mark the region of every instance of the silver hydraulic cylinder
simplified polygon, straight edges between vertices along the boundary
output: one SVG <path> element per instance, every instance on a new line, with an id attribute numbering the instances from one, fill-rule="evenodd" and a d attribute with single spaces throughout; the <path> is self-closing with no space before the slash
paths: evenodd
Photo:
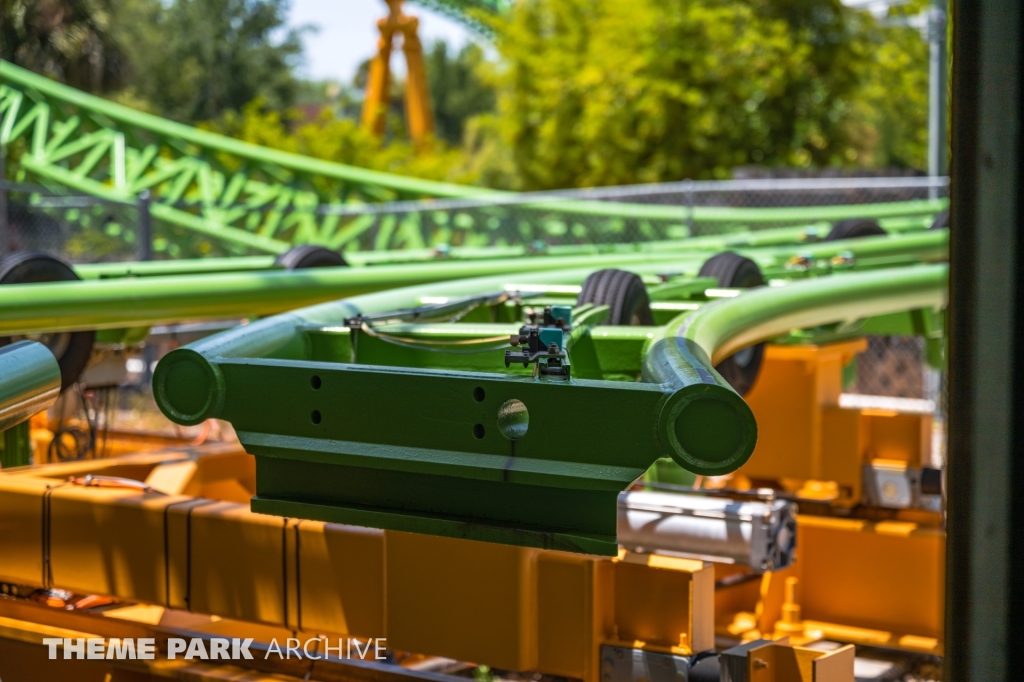
<path id="1" fill-rule="evenodd" d="M 739 501 L 727 498 L 688 494 L 641 491 L 621 493 L 618 499 L 618 539 L 620 546 L 632 551 L 688 557 L 715 562 L 748 565 L 756 572 L 779 570 L 793 563 L 796 544 L 796 505 L 784 500 L 759 501 Z"/>

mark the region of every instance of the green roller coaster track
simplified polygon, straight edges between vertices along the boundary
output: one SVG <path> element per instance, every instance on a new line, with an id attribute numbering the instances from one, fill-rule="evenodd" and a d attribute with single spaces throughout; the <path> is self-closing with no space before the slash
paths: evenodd
<path id="1" fill-rule="evenodd" d="M 282 253 L 296 243 L 318 243 L 337 250 L 426 248 L 440 241 L 477 246 L 523 244 L 571 229 L 577 242 L 670 239 L 685 233 L 683 210 L 678 206 L 650 205 L 550 197 L 522 199 L 511 193 L 413 178 L 329 162 L 262 147 L 162 119 L 65 86 L 5 62 L 0 62 L 0 145 L 16 147 L 24 179 L 33 179 L 58 190 L 84 193 L 103 200 L 135 204 L 142 192 L 149 192 L 151 216 L 160 223 L 201 234 L 224 246 L 228 253 Z M 798 225 L 850 217 L 850 206 L 767 208 L 697 207 L 692 210 L 690 221 L 731 229 L 753 226 Z M 928 216 L 944 208 L 945 200 L 857 205 L 857 217 L 891 218 Z M 389 213 L 359 209 L 358 204 L 410 200 L 415 205 L 403 211 Z M 474 241 L 450 239 L 453 229 L 473 234 Z M 443 200 L 432 209 L 416 200 Z"/>
<path id="2" fill-rule="evenodd" d="M 316 179 L 330 179 L 341 190 L 333 199 L 343 202 L 469 196 L 484 190 L 387 174 L 263 148 L 183 125 L 125 107 L 62 85 L 2 61 L 0 65 L 0 144 L 7 145 L 23 137 L 29 146 L 20 162 L 22 167 L 41 180 L 109 200 L 131 202 L 146 189 L 153 194 L 153 217 L 260 252 L 281 253 L 294 242 L 315 242 L 339 245 L 340 216 L 316 216 L 311 210 L 325 201 L 315 186 Z"/>
<path id="3" fill-rule="evenodd" d="M 489 29 L 475 15 L 484 13 L 493 14 L 504 13 L 511 5 L 511 0 L 415 0 L 415 4 L 419 5 L 444 15 L 462 24 L 468 28 L 482 35 L 489 36 Z"/>

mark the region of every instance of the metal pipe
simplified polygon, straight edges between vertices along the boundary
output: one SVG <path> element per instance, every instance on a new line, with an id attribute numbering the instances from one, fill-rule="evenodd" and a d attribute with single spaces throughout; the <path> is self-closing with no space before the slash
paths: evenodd
<path id="1" fill-rule="evenodd" d="M 758 288 L 731 299 L 722 299 L 673 320 L 654 337 L 644 360 L 642 375 L 644 381 L 677 387 L 675 392 L 660 414 L 657 427 L 663 442 L 670 443 L 673 460 L 690 471 L 732 472 L 750 456 L 744 445 L 756 438 L 756 425 L 748 407 L 713 367 L 739 349 L 797 329 L 914 309 L 945 306 L 947 265 L 934 265 L 834 276 L 790 283 L 785 286 Z"/>
<path id="2" fill-rule="evenodd" d="M 109 328 L 256 315 L 269 315 L 322 302 L 387 289 L 500 274 L 504 280 L 521 279 L 520 274 L 586 267 L 585 273 L 601 268 L 618 267 L 637 270 L 684 266 L 697 267 L 708 254 L 682 255 L 669 253 L 658 257 L 650 254 L 620 254 L 608 256 L 555 257 L 382 266 L 362 268 L 322 268 L 297 271 L 257 271 L 182 277 L 165 276 L 0 286 L 0 335 Z"/>
<path id="3" fill-rule="evenodd" d="M 634 551 L 682 555 L 724 563 L 733 563 L 751 566 L 755 572 L 783 569 L 792 563 L 796 546 L 796 504 L 782 500 L 760 501 L 741 501 L 690 494 L 638 491 L 630 491 L 618 495 L 618 540 L 620 545 Z"/>
<path id="4" fill-rule="evenodd" d="M 26 420 L 33 415 L 52 406 L 60 392 L 61 380 L 60 369 L 52 353 L 43 344 L 33 341 L 20 341 L 0 348 L 0 432 Z"/>
<path id="5" fill-rule="evenodd" d="M 928 137 L 928 172 L 931 177 L 943 176 L 947 173 L 946 147 L 947 69 L 948 69 L 946 45 L 947 39 L 947 29 L 946 12 L 949 0 L 933 0 L 933 7 L 928 11 L 929 69 L 929 114 Z M 930 188 L 928 196 L 932 199 L 938 198 L 938 188 Z"/>
<path id="6" fill-rule="evenodd" d="M 532 254 L 527 246 L 487 247 L 454 247 L 441 257 L 436 249 L 414 249 L 391 251 L 363 251 L 345 252 L 345 258 L 351 266 L 381 265 L 450 264 L 467 260 L 498 260 L 521 257 L 536 259 L 559 257 L 581 257 L 647 254 L 664 255 L 668 253 L 716 252 L 732 248 L 763 248 L 778 247 L 772 260 L 760 262 L 764 265 L 790 257 L 797 248 L 801 253 L 829 255 L 845 244 L 853 252 L 867 256 L 879 251 L 887 255 L 912 254 L 919 258 L 946 257 L 948 249 L 948 232 L 892 228 L 893 236 L 858 240 L 854 242 L 811 242 L 807 240 L 817 226 L 805 225 L 797 227 L 771 228 L 749 232 L 702 236 L 685 239 L 630 243 L 557 245 L 546 247 L 543 255 Z M 185 259 L 138 262 L 117 262 L 74 265 L 75 272 L 83 279 L 106 279 L 122 277 L 146 277 L 176 275 L 194 275 L 278 269 L 273 256 L 242 257 Z"/>
<path id="7" fill-rule="evenodd" d="M 456 298 L 506 289 L 512 283 L 579 284 L 600 265 L 591 268 L 521 275 L 512 280 L 507 275 L 434 284 L 388 291 L 327 303 L 268 318 L 191 344 L 166 355 L 158 365 L 153 381 L 154 393 L 159 406 L 170 419 L 191 425 L 219 415 L 227 391 L 217 361 L 230 358 L 263 358 L 307 360 L 310 352 L 302 330 L 312 326 L 335 326 L 356 315 L 400 310 L 416 306 L 423 296 Z M 673 376 L 654 381 L 661 385 L 666 397 L 655 416 L 662 455 L 671 456 L 685 468 L 710 476 L 734 470 L 751 455 L 756 439 L 756 424 L 751 410 L 737 393 L 702 359 L 682 359 Z M 699 432 L 704 436 L 680 439 L 674 435 L 684 430 Z"/>
<path id="8" fill-rule="evenodd" d="M 732 299 L 723 299 L 708 305 L 688 316 L 678 318 L 665 328 L 665 337 L 677 339 L 672 352 L 692 352 L 708 357 L 716 364 L 738 350 L 793 330 L 862 319 L 892 313 L 924 308 L 945 309 L 948 297 L 948 264 L 936 264 L 841 275 L 789 283 L 784 286 L 756 289 Z"/>
<path id="9" fill-rule="evenodd" d="M 749 407 L 714 369 L 714 363 L 741 347 L 797 328 L 915 308 L 945 305 L 939 282 L 944 282 L 945 265 L 830 277 L 753 291 L 733 299 L 727 299 L 675 320 L 652 343 L 644 363 L 644 380 L 664 386 L 669 396 L 660 410 L 656 421 L 659 438 L 666 452 L 686 469 L 714 476 L 734 470 L 751 454 L 758 430 Z M 154 378 L 154 391 L 161 408 L 175 421 L 196 423 L 214 415 L 223 400 L 223 385 L 214 366 L 216 358 L 269 358 L 306 360 L 309 352 L 302 331 L 309 326 L 340 325 L 353 316 L 415 307 L 423 296 L 456 298 L 507 288 L 509 276 L 497 276 L 400 289 L 331 302 L 262 320 L 200 341 L 164 357 Z M 517 283 L 544 282 L 552 284 L 579 284 L 595 267 L 580 270 L 538 273 L 519 277 Z M 200 400 L 181 395 L 173 387 L 187 384 L 187 393 L 206 393 Z M 178 375 L 192 377 L 180 385 Z M 711 422 L 718 428 L 704 428 Z"/>
<path id="10" fill-rule="evenodd" d="M 702 262 L 717 250 L 634 252 L 599 255 L 456 261 L 351 268 L 315 269 L 300 271 L 260 270 L 269 258 L 241 259 L 240 267 L 250 269 L 232 273 L 211 273 L 180 277 L 160 275 L 119 280 L 116 276 L 119 266 L 145 274 L 153 272 L 189 272 L 192 267 L 204 267 L 203 261 L 187 261 L 177 266 L 160 262 L 104 266 L 79 266 L 78 270 L 98 279 L 79 282 L 0 286 L 0 335 L 111 328 L 273 314 L 344 297 L 376 291 L 499 274 L 499 287 L 510 281 L 562 283 L 543 274 L 540 280 L 524 278 L 531 273 L 580 269 L 584 276 L 596 269 L 618 267 L 649 275 L 670 272 L 696 275 Z M 795 253 L 825 261 L 840 253 L 853 257 L 854 267 L 889 266 L 948 257 L 948 230 L 930 230 L 894 236 L 768 248 L 762 247 L 738 249 L 764 268 L 782 268 L 784 277 L 804 275 L 784 268 Z M 446 284 L 435 284 L 417 295 L 436 296 Z M 230 267 L 229 258 L 212 265 Z M 567 283 L 576 284 L 583 280 L 570 279 Z"/>
<path id="11" fill-rule="evenodd" d="M 253 257 L 234 257 L 124 262 L 115 262 L 73 265 L 75 271 L 83 280 L 96 279 L 106 279 L 128 277 L 146 277 L 180 275 L 196 275 L 274 269 L 275 256 L 255 256 Z"/>
<path id="12" fill-rule="evenodd" d="M 808 256 L 816 260 L 826 260 L 838 255 L 849 256 L 855 265 L 892 267 L 898 265 L 909 265 L 924 262 L 937 262 L 947 260 L 949 255 L 949 230 L 924 230 L 899 235 L 852 239 L 843 241 L 823 241 L 799 246 L 763 248 L 749 251 L 740 249 L 742 253 L 756 261 L 764 269 L 773 266 L 784 266 L 795 255 Z"/>
<path id="13" fill-rule="evenodd" d="M 918 308 L 945 306 L 946 265 L 937 265 L 833 276 L 751 291 L 732 299 L 723 299 L 674 320 L 653 339 L 643 365 L 643 380 L 662 386 L 666 396 L 654 418 L 662 450 L 686 469 L 712 475 L 733 471 L 745 461 L 753 450 L 757 428 L 749 407 L 713 368 L 716 362 L 740 348 L 794 329 Z M 219 359 L 235 358 L 308 360 L 310 351 L 302 331 L 310 326 L 335 326 L 356 315 L 412 308 L 425 296 L 454 298 L 500 290 L 510 284 L 508 275 L 405 288 L 336 301 L 272 317 L 205 339 L 169 354 L 160 362 L 154 380 L 154 394 L 162 410 L 175 422 L 194 423 L 219 415 L 226 389 L 216 365 Z M 517 277 L 520 283 L 579 284 L 595 267 L 578 270 L 538 273 Z"/>
<path id="14" fill-rule="evenodd" d="M 144 190 L 139 193 L 137 204 L 137 213 L 139 256 L 139 261 L 151 261 L 153 258 L 153 241 L 151 207 L 151 196 L 149 190 Z"/>
<path id="15" fill-rule="evenodd" d="M 413 308 L 427 296 L 451 301 L 473 296 L 493 300 L 494 293 L 533 283 L 576 284 L 597 268 L 486 277 L 411 287 L 331 302 L 258 321 L 172 351 L 158 363 L 152 383 L 157 406 L 174 422 L 192 425 L 212 417 L 231 421 L 244 446 L 257 457 L 258 483 L 252 509 L 264 513 L 610 555 L 617 551 L 615 518 L 610 502 L 658 458 L 668 456 L 688 470 L 711 476 L 740 468 L 754 450 L 758 429 L 750 408 L 714 369 L 712 358 L 731 344 L 754 341 L 795 327 L 942 304 L 945 266 L 928 266 L 828 277 L 742 294 L 729 302 L 754 299 L 754 306 L 709 305 L 668 325 L 646 350 L 642 383 L 572 379 L 565 383 L 495 372 L 465 372 L 329 362 L 314 354 L 315 334 L 347 333 L 355 316 Z M 502 412 L 512 403 L 520 415 L 538 414 L 526 439 L 508 433 Z M 613 431 L 597 428 L 613 416 L 621 421 Z"/>

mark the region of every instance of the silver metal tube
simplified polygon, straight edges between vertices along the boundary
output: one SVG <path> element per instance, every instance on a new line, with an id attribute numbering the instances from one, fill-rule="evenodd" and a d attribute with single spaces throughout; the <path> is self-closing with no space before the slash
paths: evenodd
<path id="1" fill-rule="evenodd" d="M 52 353 L 42 344 L 32 341 L 21 341 L 0 348 L 0 432 L 22 422 L 38 412 L 48 409 L 55 401 L 60 392 L 61 376 L 58 364 Z"/>
<path id="2" fill-rule="evenodd" d="M 621 493 L 618 503 L 618 539 L 621 546 L 634 551 L 683 556 L 718 562 L 749 565 L 757 572 L 784 568 L 793 561 L 796 542 L 795 531 L 795 505 L 786 501 L 744 501 L 696 495 L 640 491 Z"/>
<path id="3" fill-rule="evenodd" d="M 930 52 L 929 97 L 928 173 L 932 177 L 945 176 L 947 172 L 946 143 L 947 71 L 947 30 L 946 21 L 948 0 L 935 0 L 928 16 L 928 36 Z M 930 198 L 938 198 L 938 187 L 929 188 Z"/>

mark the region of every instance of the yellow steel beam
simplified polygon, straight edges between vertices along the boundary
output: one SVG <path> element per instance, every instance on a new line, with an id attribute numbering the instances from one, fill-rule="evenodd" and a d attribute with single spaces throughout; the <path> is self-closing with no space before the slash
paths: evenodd
<path id="1" fill-rule="evenodd" d="M 608 559 L 533 549 L 280 518 L 252 513 L 245 504 L 129 488 L 88 487 L 38 475 L 47 467 L 0 478 L 0 581 L 64 589 L 81 594 L 98 594 L 307 633 L 325 633 L 387 639 L 388 647 L 512 669 L 535 670 L 596 682 L 599 678 L 600 645 L 613 644 L 684 654 L 713 647 L 713 569 L 698 561 L 629 555 Z M 226 479 L 214 474 L 240 455 L 222 450 L 208 456 L 170 454 L 162 465 L 153 456 L 133 458 L 123 464 L 154 484 L 175 478 L 161 469 L 171 466 L 191 480 Z M 117 459 L 93 463 L 110 475 L 117 475 Z M 83 467 L 62 468 L 82 479 Z M 192 483 L 177 481 L 174 486 L 187 488 Z"/>

